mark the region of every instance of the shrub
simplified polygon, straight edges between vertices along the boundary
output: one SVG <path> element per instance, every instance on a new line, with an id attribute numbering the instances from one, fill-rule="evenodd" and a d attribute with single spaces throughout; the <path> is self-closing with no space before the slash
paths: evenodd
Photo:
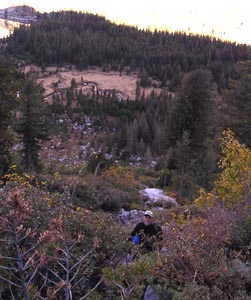
<path id="1" fill-rule="evenodd" d="M 176 284 L 185 284 L 195 282 L 202 284 L 211 284 L 225 271 L 226 265 L 226 259 L 224 251 L 225 247 L 229 240 L 230 233 L 228 228 L 229 216 L 225 211 L 217 207 L 218 208 L 209 209 L 205 218 L 199 217 L 184 219 L 184 217 L 173 220 L 165 226 L 163 231 L 164 237 L 163 246 L 164 246 L 162 255 L 159 256 L 159 263 L 156 270 L 159 277 L 164 277 Z"/>
<path id="2" fill-rule="evenodd" d="M 105 211 L 115 212 L 120 210 L 123 207 L 128 207 L 132 203 L 136 201 L 137 203 L 137 198 L 135 201 L 135 194 L 120 189 L 116 187 L 110 182 L 107 181 L 101 177 L 95 176 L 97 177 L 89 176 L 91 177 L 86 177 L 77 185 L 74 196 L 74 203 L 79 206 L 93 210 L 101 209 Z"/>
<path id="3" fill-rule="evenodd" d="M 222 297 L 223 295 L 222 291 L 218 289 L 212 288 L 212 291 L 208 286 L 202 285 L 200 285 L 194 282 L 186 285 L 185 286 L 180 292 L 176 292 L 173 297 L 172 300 L 202 300 L 200 299 L 207 300 L 223 300 L 224 298 Z"/>
<path id="4" fill-rule="evenodd" d="M 251 300 L 250 291 L 251 293 L 251 270 L 250 266 L 242 262 L 238 259 L 233 259 L 228 263 L 226 272 L 215 282 L 215 287 L 219 289 L 224 292 L 225 298 L 222 299 L 237 299 L 239 300 L 243 299 L 247 300 Z"/>
<path id="5" fill-rule="evenodd" d="M 251 180 L 251 151 L 245 145 L 241 145 L 235 138 L 233 133 L 229 130 L 223 132 L 223 137 L 221 140 L 221 144 L 222 156 L 220 162 L 220 166 L 222 171 L 218 179 L 215 184 L 218 196 L 223 200 L 225 206 L 229 207 L 238 205 L 238 203 L 249 199 L 251 194 L 251 188 L 250 184 Z"/>

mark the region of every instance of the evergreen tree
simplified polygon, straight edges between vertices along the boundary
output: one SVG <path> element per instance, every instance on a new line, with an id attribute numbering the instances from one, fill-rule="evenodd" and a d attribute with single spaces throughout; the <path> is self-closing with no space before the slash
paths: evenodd
<path id="1" fill-rule="evenodd" d="M 145 112 L 142 112 L 139 119 L 139 125 L 138 123 L 139 129 L 139 139 L 141 139 L 142 138 L 145 143 L 148 144 L 151 142 L 151 135 L 149 126 L 147 120 Z"/>
<path id="2" fill-rule="evenodd" d="M 224 104 L 221 110 L 224 117 L 224 121 L 223 126 L 226 128 L 230 128 L 236 135 L 240 142 L 245 144 L 250 147 L 251 145 L 251 61 L 247 61 L 238 63 L 235 67 L 234 74 L 234 79 L 230 80 L 228 89 L 224 91 L 223 96 L 224 100 Z"/>
<path id="3" fill-rule="evenodd" d="M 189 180 L 194 177 L 192 176 L 191 175 L 191 169 L 193 162 L 191 152 L 191 145 L 190 147 L 191 142 L 189 138 L 189 134 L 185 131 L 184 131 L 180 140 L 176 144 L 176 146 L 174 150 L 174 157 L 176 164 L 176 174 L 173 179 L 174 183 L 174 186 L 179 194 L 182 195 L 187 194 L 191 186 Z"/>
<path id="4" fill-rule="evenodd" d="M 213 97 L 212 91 L 211 72 L 204 70 L 195 70 L 184 76 L 181 86 L 178 92 L 177 100 L 177 104 L 173 114 L 171 128 L 171 143 L 175 145 L 176 152 L 175 163 L 175 172 L 177 191 L 188 196 L 193 196 L 196 191 L 196 186 L 201 186 L 208 187 L 208 184 L 211 180 L 212 172 L 205 170 L 212 158 L 207 151 L 208 145 L 206 141 L 209 141 L 215 130 L 214 117 L 215 103 Z M 189 148 L 189 154 L 183 155 L 180 149 L 184 149 L 184 145 Z"/>
<path id="5" fill-rule="evenodd" d="M 141 92 L 140 83 L 141 82 L 137 81 L 136 86 L 136 100 L 139 100 L 141 95 Z"/>
<path id="6" fill-rule="evenodd" d="M 210 116 L 214 107 L 212 96 L 212 91 L 211 72 L 200 69 L 191 72 L 185 75 L 182 81 L 180 89 L 178 91 L 177 104 L 173 114 L 171 128 L 171 138 L 173 141 L 180 140 L 184 132 L 188 133 L 191 140 L 191 145 L 192 149 L 198 151 L 202 146 L 203 142 L 207 136 L 210 125 Z"/>
<path id="7" fill-rule="evenodd" d="M 30 27 L 21 26 L 8 39 L 8 51 L 15 55 L 32 60 L 41 65 L 56 64 L 73 64 L 80 69 L 84 69 L 90 66 L 110 66 L 112 70 L 136 72 L 141 75 L 141 83 L 144 87 L 148 86 L 152 78 L 160 80 L 163 86 L 167 86 L 174 91 L 177 87 L 183 74 L 199 68 L 206 68 L 212 72 L 214 80 L 223 88 L 227 83 L 231 66 L 237 61 L 250 59 L 250 51 L 248 45 L 237 45 L 233 43 L 216 40 L 212 40 L 208 37 L 187 35 L 183 33 L 154 32 L 154 36 L 149 30 L 139 30 L 135 28 L 123 25 L 116 26 L 103 17 L 74 12 L 63 12 L 53 12 L 49 14 L 40 14 L 38 22 L 33 22 Z"/>
<path id="8" fill-rule="evenodd" d="M 13 142 L 13 137 L 11 133 L 10 126 L 12 119 L 12 112 L 16 105 L 17 95 L 18 90 L 17 77 L 17 72 L 13 64 L 8 61 L 5 57 L 0 57 L 0 178 L 6 173 L 10 166 L 11 162 L 10 148 Z"/>
<path id="9" fill-rule="evenodd" d="M 138 147 L 138 143 L 139 129 L 137 120 L 135 119 L 128 127 L 127 132 L 127 140 L 126 151 L 129 155 L 132 154 L 136 154 L 136 150 Z"/>
<path id="10" fill-rule="evenodd" d="M 41 86 L 36 84 L 32 79 L 26 79 L 23 84 L 23 87 L 21 93 L 21 99 L 22 101 L 20 107 L 21 116 L 17 128 L 17 132 L 20 134 L 23 145 L 23 161 L 24 167 L 27 171 L 31 173 L 36 171 L 40 169 L 41 167 L 39 159 L 39 151 L 41 148 L 41 142 L 47 138 L 48 138 L 49 123 L 49 119 L 46 113 L 46 105 L 43 98 Z"/>
<path id="11" fill-rule="evenodd" d="M 164 126 L 162 126 L 159 124 L 156 129 L 155 131 L 153 140 L 151 150 L 152 148 L 152 153 L 156 154 L 154 155 L 159 155 L 163 154 L 166 146 Z"/>
<path id="12" fill-rule="evenodd" d="M 150 83 L 149 76 L 146 71 L 144 68 L 140 76 L 140 84 L 142 87 L 146 87 L 149 86 Z"/>

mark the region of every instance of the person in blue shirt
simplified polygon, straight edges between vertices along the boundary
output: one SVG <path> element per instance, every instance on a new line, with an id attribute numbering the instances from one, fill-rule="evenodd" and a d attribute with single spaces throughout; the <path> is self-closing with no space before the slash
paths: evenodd
<path id="1" fill-rule="evenodd" d="M 149 252 L 153 250 L 154 250 L 155 245 L 159 245 L 162 240 L 162 230 L 161 226 L 154 222 L 154 216 L 152 211 L 148 210 L 144 212 L 144 217 L 143 221 L 137 224 L 131 233 L 130 236 L 129 240 L 130 240 L 134 243 L 132 244 L 138 245 L 142 248 L 143 252 Z"/>

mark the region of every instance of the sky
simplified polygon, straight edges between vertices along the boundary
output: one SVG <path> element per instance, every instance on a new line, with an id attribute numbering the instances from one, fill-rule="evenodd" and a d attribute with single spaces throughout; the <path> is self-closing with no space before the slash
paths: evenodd
<path id="1" fill-rule="evenodd" d="M 137 26 L 140 28 L 155 29 L 174 31 L 185 31 L 189 33 L 196 33 L 218 37 L 224 40 L 228 40 L 240 43 L 246 43 L 251 45 L 251 35 L 250 0 L 188 0 L 92 0 L 62 0 L 58 1 L 54 0 L 1 0 L 0 5 L 0 9 L 16 5 L 28 5 L 33 7 L 40 12 L 64 10 L 74 10 L 92 13 L 104 16 L 109 20 L 119 23 Z"/>

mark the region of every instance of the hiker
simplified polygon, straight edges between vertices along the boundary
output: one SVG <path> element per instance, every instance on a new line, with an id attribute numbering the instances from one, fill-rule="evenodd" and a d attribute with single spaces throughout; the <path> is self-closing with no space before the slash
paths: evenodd
<path id="1" fill-rule="evenodd" d="M 143 222 L 138 223 L 133 230 L 130 235 L 129 240 L 130 240 L 136 245 L 140 245 L 140 246 L 144 253 L 152 251 L 154 249 L 155 243 L 158 244 L 158 242 L 162 241 L 162 228 L 156 223 L 154 223 L 154 216 L 152 211 L 148 210 L 144 212 L 144 218 Z"/>

